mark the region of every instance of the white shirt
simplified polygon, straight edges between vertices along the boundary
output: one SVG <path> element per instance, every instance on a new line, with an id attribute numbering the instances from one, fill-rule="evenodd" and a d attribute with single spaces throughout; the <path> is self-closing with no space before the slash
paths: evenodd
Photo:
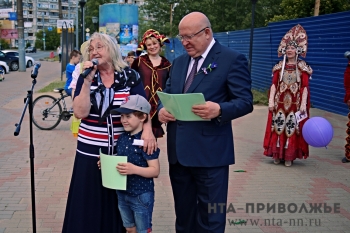
<path id="1" fill-rule="evenodd" d="M 203 57 L 200 59 L 199 59 L 197 67 L 197 73 L 201 68 L 203 67 L 201 67 L 203 63 L 209 52 L 215 43 L 215 42 L 214 38 L 213 38 L 206 50 L 201 56 Z M 190 73 L 195 60 L 194 58 L 191 58 L 191 60 L 189 64 L 187 73 L 186 80 Z"/>

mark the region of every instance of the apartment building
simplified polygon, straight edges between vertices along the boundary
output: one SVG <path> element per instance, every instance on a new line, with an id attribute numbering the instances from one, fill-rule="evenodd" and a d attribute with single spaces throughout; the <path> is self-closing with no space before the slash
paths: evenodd
<path id="1" fill-rule="evenodd" d="M 49 29 L 57 26 L 57 21 L 59 18 L 59 13 L 58 0 L 22 0 L 23 9 L 24 31 L 24 37 L 25 43 L 30 43 L 34 45 L 36 39 L 35 34 L 39 31 L 45 29 Z M 78 11 L 80 11 L 79 0 L 61 0 L 62 10 L 62 14 L 64 19 L 70 19 L 74 20 L 74 25 L 76 24 L 76 20 L 78 15 Z M 144 2 L 144 0 L 115 0 L 116 3 L 127 4 L 133 4 L 142 5 Z M 17 0 L 12 0 L 12 8 L 15 13 L 17 6 Z M 17 20 L 13 24 L 13 28 L 17 28 Z M 13 45 L 18 46 L 18 40 L 15 40 Z"/>

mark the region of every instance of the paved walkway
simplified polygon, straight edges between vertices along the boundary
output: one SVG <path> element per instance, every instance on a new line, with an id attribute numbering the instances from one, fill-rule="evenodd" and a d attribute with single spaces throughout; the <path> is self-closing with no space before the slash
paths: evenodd
<path id="1" fill-rule="evenodd" d="M 350 232 L 350 164 L 344 164 L 340 162 L 344 155 L 346 117 L 315 109 L 310 110 L 312 116 L 323 116 L 331 122 L 334 128 L 334 139 L 327 148 L 310 148 L 310 158 L 302 161 L 298 160 L 289 168 L 282 165 L 274 165 L 272 160 L 263 156 L 262 143 L 267 114 L 267 107 L 256 106 L 253 113 L 233 121 L 236 159 L 236 165 L 230 166 L 230 172 L 228 201 L 230 205 L 228 209 L 226 228 L 226 233 L 237 232 L 255 233 L 260 232 L 308 232 L 341 233 Z M 28 113 L 26 113 L 19 137 L 12 136 L 15 129 L 14 124 L 18 122 L 23 108 L 23 99 L 31 86 L 30 69 L 25 72 L 11 72 L 0 85 L 0 111 L 1 115 L 0 128 L 0 233 L 13 233 L 32 232 L 30 173 L 29 160 L 29 136 Z M 35 166 L 36 207 L 37 232 L 57 233 L 61 231 L 74 157 L 76 142 L 69 130 L 70 122 L 61 122 L 57 128 L 51 131 L 41 131 L 34 127 Z M 161 175 L 155 180 L 156 198 L 153 219 L 155 233 L 174 233 L 174 223 L 175 219 L 171 189 L 168 173 L 165 138 L 159 140 L 161 152 Z M 56 62 L 42 62 L 35 91 L 60 77 L 60 64 Z M 232 224 L 242 219 L 247 221 L 247 224 Z M 332 213 L 324 213 L 324 209 L 328 210 L 332 207 Z M 237 170 L 244 170 L 247 172 L 233 172 Z M 221 211 L 218 205 L 217 211 Z M 250 209 L 253 204 L 254 210 Z"/>

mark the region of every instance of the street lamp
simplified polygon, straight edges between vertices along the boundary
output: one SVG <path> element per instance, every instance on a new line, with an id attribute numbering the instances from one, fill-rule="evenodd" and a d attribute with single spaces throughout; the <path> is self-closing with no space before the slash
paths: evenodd
<path id="1" fill-rule="evenodd" d="M 98 24 L 97 26 L 98 21 L 98 17 L 93 16 L 92 19 L 93 25 L 94 23 L 94 28 L 95 32 L 98 32 Z"/>
<path id="2" fill-rule="evenodd" d="M 84 7 L 86 3 L 86 1 L 85 0 L 81 0 L 80 2 L 79 0 L 79 4 L 81 8 L 81 21 L 82 25 L 81 32 L 82 42 L 83 44 L 85 40 L 84 39 Z"/>
<path id="3" fill-rule="evenodd" d="M 255 6 L 258 0 L 251 0 L 252 4 L 252 11 L 251 26 L 250 41 L 249 58 L 249 71 L 251 75 L 252 58 L 252 54 L 253 40 L 254 23 L 255 13 Z"/>

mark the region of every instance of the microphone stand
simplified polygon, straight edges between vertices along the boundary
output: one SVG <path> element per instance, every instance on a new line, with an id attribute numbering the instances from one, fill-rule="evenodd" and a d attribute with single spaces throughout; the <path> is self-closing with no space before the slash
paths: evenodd
<path id="1" fill-rule="evenodd" d="M 33 102 L 33 90 L 36 83 L 37 72 L 32 72 L 31 77 L 33 78 L 31 90 L 28 90 L 27 96 L 25 99 L 25 104 L 19 123 L 15 124 L 16 128 L 14 132 L 14 136 L 18 136 L 20 132 L 23 118 L 26 111 L 27 106 L 29 106 L 29 116 L 30 122 L 29 120 L 30 134 L 30 140 L 29 151 L 30 163 L 31 185 L 31 190 L 32 212 L 32 217 L 33 233 L 36 233 L 36 219 L 35 198 L 35 190 L 34 169 L 34 155 L 33 134 Z"/>

